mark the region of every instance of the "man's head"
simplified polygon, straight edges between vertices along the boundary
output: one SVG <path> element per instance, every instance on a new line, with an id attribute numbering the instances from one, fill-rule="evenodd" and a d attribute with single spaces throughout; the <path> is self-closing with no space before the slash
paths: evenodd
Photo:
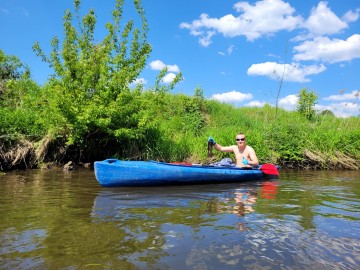
<path id="1" fill-rule="evenodd" d="M 245 145 L 246 143 L 246 137 L 244 133 L 238 133 L 236 136 L 236 143 L 239 145 Z"/>

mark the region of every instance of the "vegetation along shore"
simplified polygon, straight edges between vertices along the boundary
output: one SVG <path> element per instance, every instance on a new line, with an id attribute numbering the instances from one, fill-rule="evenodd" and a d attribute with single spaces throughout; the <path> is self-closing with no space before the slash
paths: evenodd
<path id="1" fill-rule="evenodd" d="M 200 86 L 195 89 L 193 96 L 170 93 L 183 76 L 179 72 L 171 85 L 163 85 L 161 81 L 167 69 L 161 71 L 152 87 L 144 89 L 142 85 L 130 86 L 144 69 L 152 48 L 147 41 L 148 26 L 145 15 L 139 1 L 135 1 L 140 20 L 140 27 L 130 20 L 122 29 L 119 24 L 122 14 L 121 0 L 113 11 L 113 23 L 107 23 L 108 35 L 101 41 L 94 41 L 95 12 L 91 10 L 79 21 L 74 20 L 78 15 L 80 1 L 74 1 L 76 15 L 66 10 L 64 18 L 64 36 L 61 43 L 57 36 L 51 40 L 52 52 L 47 56 L 36 42 L 33 47 L 34 52 L 53 69 L 54 73 L 44 85 L 39 85 L 31 79 L 30 68 L 13 55 L 7 55 L 0 49 L 0 171 L 47 167 L 54 165 L 89 163 L 111 157 L 133 160 L 157 160 L 171 162 L 187 162 L 207 164 L 228 157 L 226 153 L 216 152 L 210 159 L 207 155 L 207 138 L 211 136 L 224 145 L 234 144 L 233 140 L 236 133 L 243 132 L 247 134 L 248 142 L 256 151 L 261 163 L 272 163 L 289 168 L 336 169 L 360 170 L 360 117 L 337 118 L 329 111 L 319 113 L 314 110 L 317 97 L 315 93 L 306 89 L 299 89 L 299 102 L 296 111 L 289 112 L 269 105 L 260 108 L 238 107 L 205 99 Z"/>

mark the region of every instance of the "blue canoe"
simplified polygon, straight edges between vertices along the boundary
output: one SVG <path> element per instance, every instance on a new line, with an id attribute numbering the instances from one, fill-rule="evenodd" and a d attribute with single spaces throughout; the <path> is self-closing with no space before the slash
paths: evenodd
<path id="1" fill-rule="evenodd" d="M 95 176 L 100 185 L 107 187 L 118 186 L 140 186 L 163 185 L 188 184 L 208 183 L 231 182 L 260 179 L 266 176 L 272 176 L 277 177 L 278 173 L 276 166 L 271 164 L 265 164 L 261 165 L 257 168 L 244 168 L 200 165 L 177 164 L 151 161 L 123 161 L 115 159 L 107 159 L 103 161 L 95 161 L 94 166 Z"/>

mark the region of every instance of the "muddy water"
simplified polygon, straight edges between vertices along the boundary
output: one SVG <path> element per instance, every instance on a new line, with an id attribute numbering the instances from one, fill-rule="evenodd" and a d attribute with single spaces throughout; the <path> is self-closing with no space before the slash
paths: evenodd
<path id="1" fill-rule="evenodd" d="M 130 188 L 103 188 L 98 185 L 92 170 L 78 170 L 70 173 L 58 171 L 30 171 L 9 173 L 0 177 L 0 269 L 359 269 L 360 239 L 360 172 L 339 171 L 333 172 L 283 171 L 277 181 L 254 181 L 241 183 L 162 187 Z"/>

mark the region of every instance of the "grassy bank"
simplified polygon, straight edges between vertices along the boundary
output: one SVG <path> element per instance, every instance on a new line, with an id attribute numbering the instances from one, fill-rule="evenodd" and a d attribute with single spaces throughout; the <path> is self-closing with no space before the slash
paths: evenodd
<path id="1" fill-rule="evenodd" d="M 245 132 L 248 138 L 248 144 L 253 146 L 257 153 L 261 162 L 270 162 L 282 165 L 287 167 L 333 169 L 338 168 L 359 169 L 360 149 L 360 121 L 359 117 L 355 118 L 340 119 L 330 115 L 317 115 L 311 121 L 307 119 L 302 115 L 296 112 L 290 112 L 282 110 L 277 110 L 269 105 L 262 108 L 237 108 L 227 105 L 214 102 L 209 102 L 209 110 L 210 120 L 205 132 L 214 137 L 219 142 L 224 145 L 229 145 L 234 143 L 234 135 L 238 132 Z M 221 156 L 224 154 L 216 154 Z"/>
<path id="2" fill-rule="evenodd" d="M 234 138 L 237 132 L 246 132 L 247 141 L 256 151 L 261 163 L 274 163 L 289 168 L 342 169 L 351 169 L 358 170 L 360 166 L 360 117 L 342 119 L 329 115 L 317 115 L 310 121 L 297 112 L 289 112 L 269 106 L 258 108 L 238 107 L 204 99 L 201 92 L 193 97 L 183 95 L 161 94 L 161 99 L 149 91 L 135 96 L 138 107 L 128 110 L 129 117 L 134 113 L 143 117 L 132 129 L 128 127 L 128 136 L 116 137 L 113 131 L 103 132 L 84 132 L 79 139 L 72 142 L 65 140 L 69 135 L 60 136 L 63 131 L 59 126 L 55 130 L 62 130 L 54 136 L 46 131 L 48 125 L 43 126 L 44 130 L 35 136 L 29 136 L 35 131 L 25 126 L 31 126 L 27 116 L 8 125 L 17 133 L 16 137 L 3 135 L 0 139 L 1 143 L 0 154 L 1 170 L 43 167 L 52 164 L 62 165 L 70 161 L 77 163 L 89 163 L 109 157 L 116 157 L 122 159 L 160 160 L 169 162 L 178 161 L 207 164 L 225 157 L 234 157 L 230 154 L 213 151 L 213 157 L 207 158 L 207 138 L 211 136 L 222 145 L 234 145 Z M 15 128 L 14 125 L 19 125 L 22 129 Z M 0 111 L 5 116 L 5 110 Z M 41 123 L 40 118 L 35 121 Z M 125 117 L 122 113 L 119 117 Z M 146 119 L 147 123 L 142 123 Z"/>

